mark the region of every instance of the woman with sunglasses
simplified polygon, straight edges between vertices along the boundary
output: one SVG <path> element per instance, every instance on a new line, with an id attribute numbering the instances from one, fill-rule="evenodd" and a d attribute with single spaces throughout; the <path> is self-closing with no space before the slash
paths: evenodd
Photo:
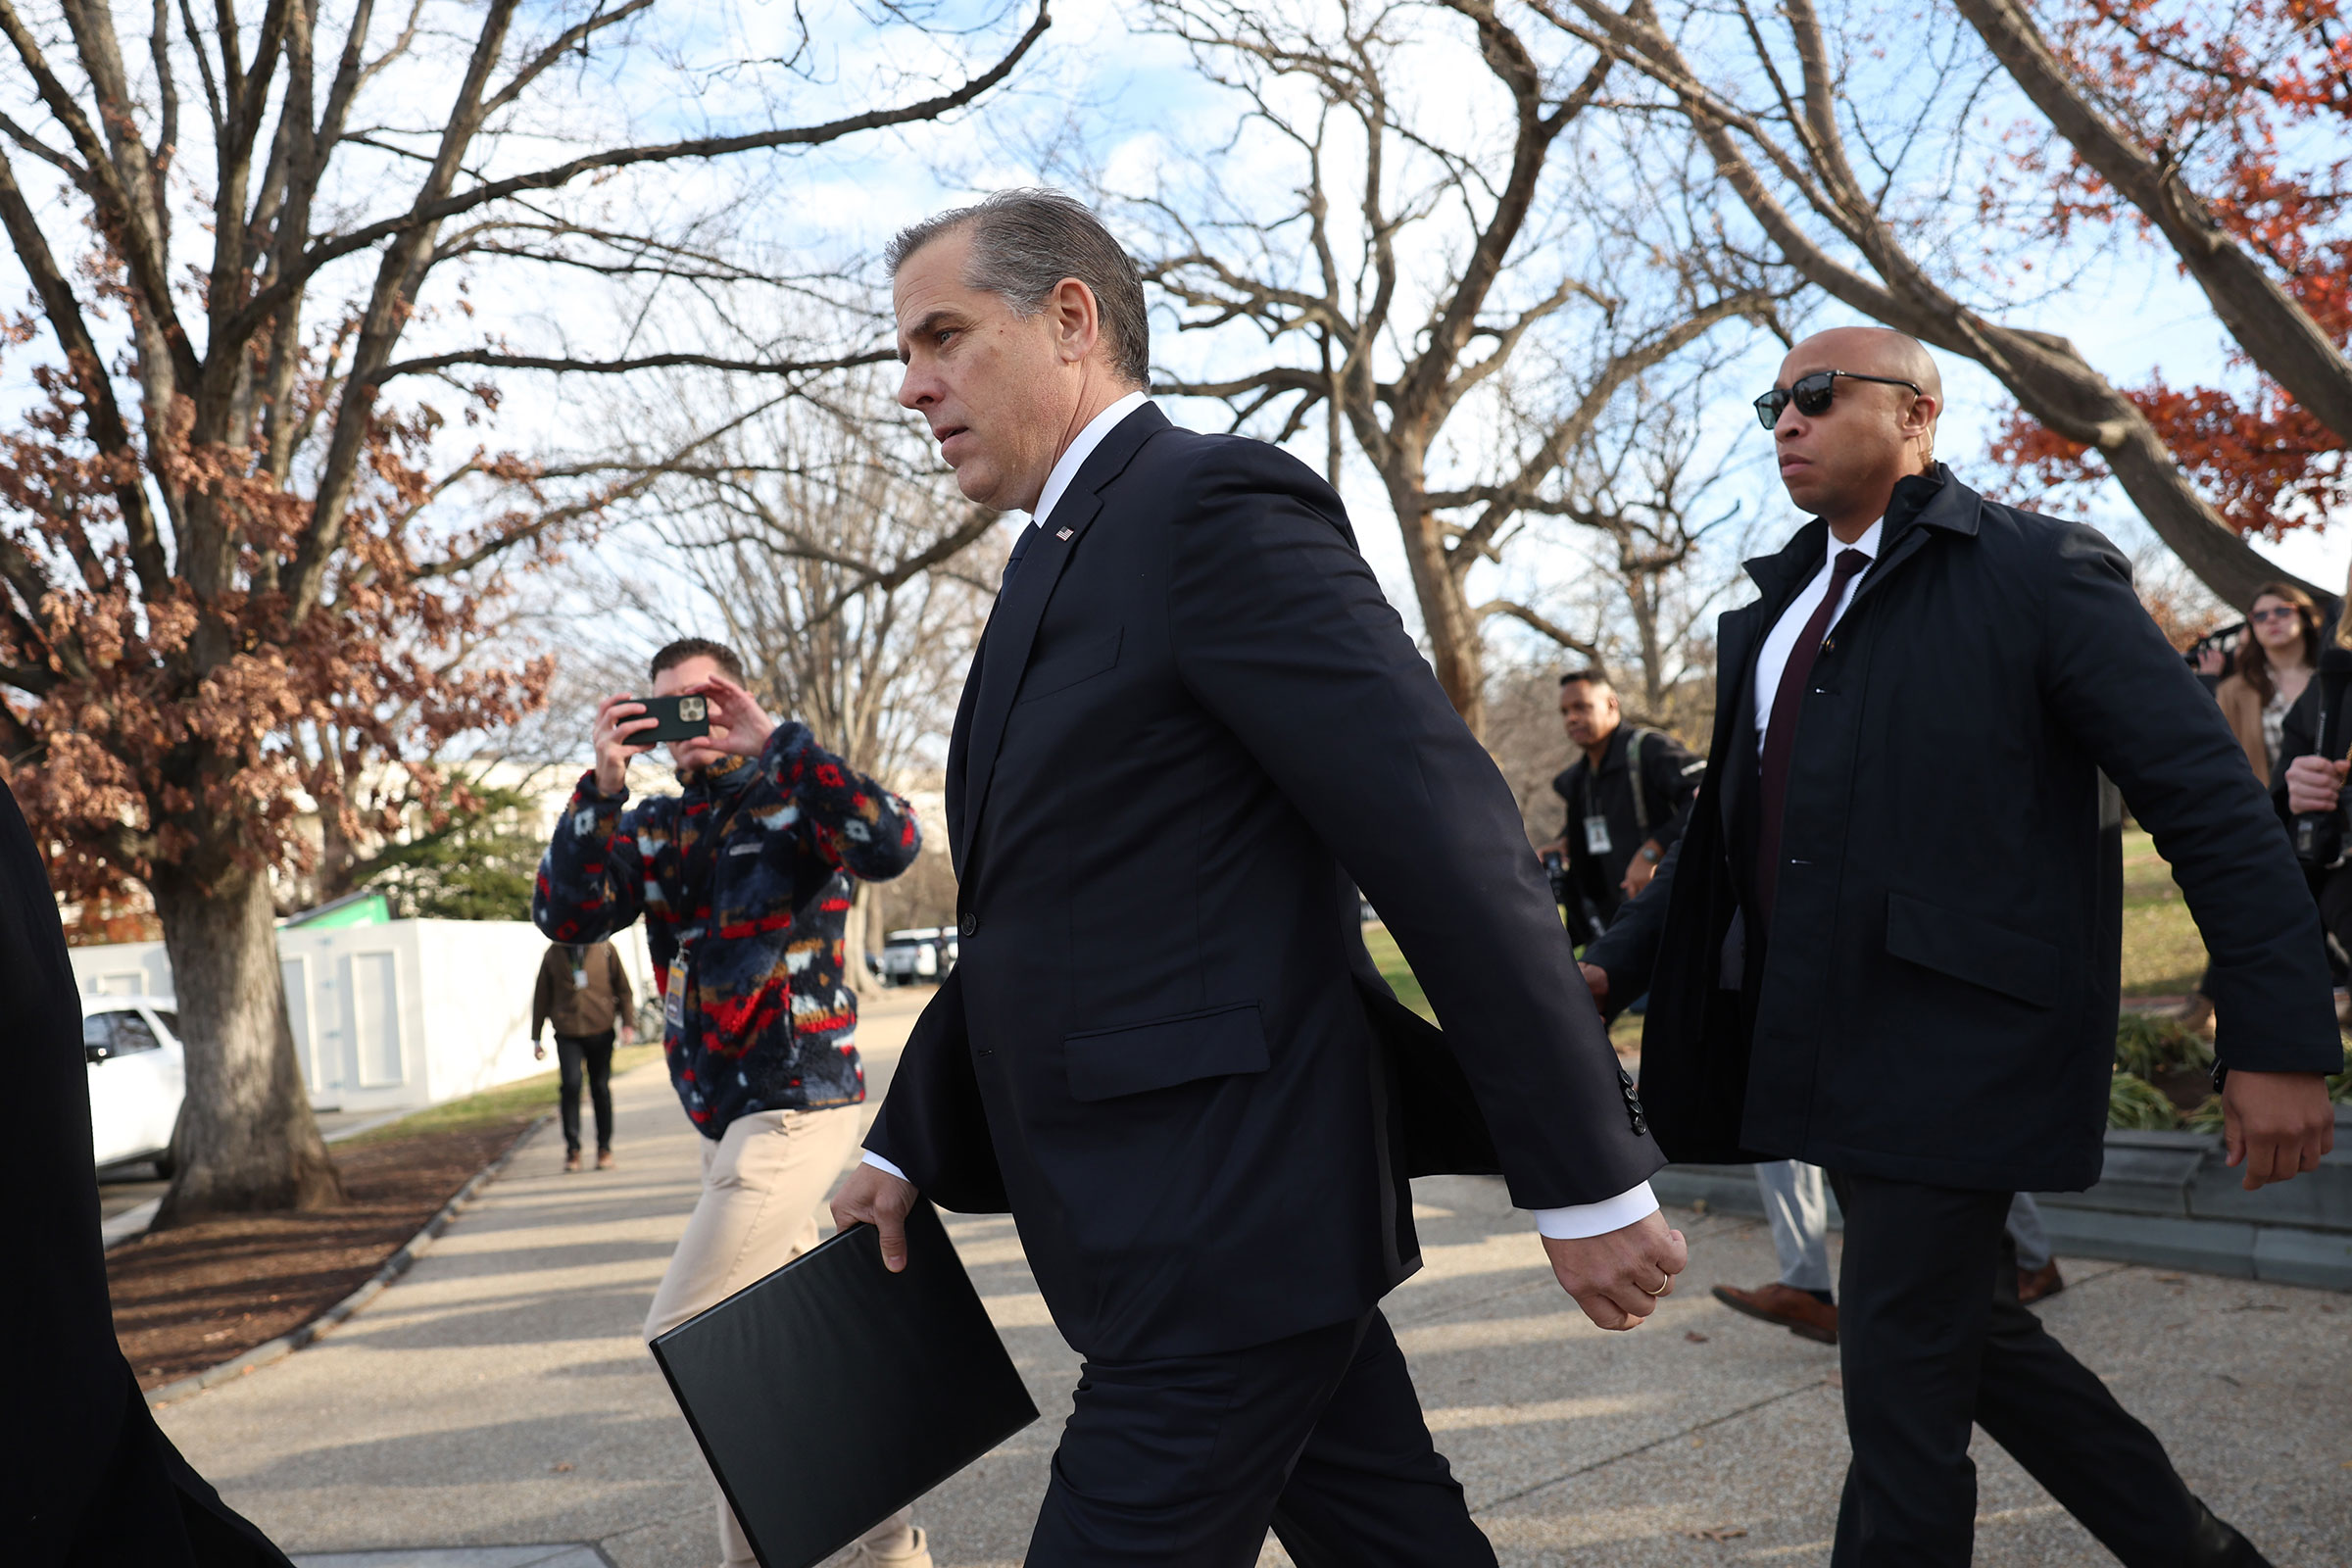
<path id="1" fill-rule="evenodd" d="M 2257 778 L 2268 786 L 2280 760 L 2283 730 L 2289 713 L 2311 681 L 2322 640 L 2323 616 L 2309 596 L 2291 584 L 2272 581 L 2258 588 L 2247 616 L 2247 628 L 2229 660 L 2231 669 L 2215 690 L 2215 698 Z M 2208 971 L 2178 1015 L 2184 1024 L 2211 1039 L 2215 1017 Z M 2216 652 L 2212 657 L 2217 663 L 2224 656 Z"/>
<path id="2" fill-rule="evenodd" d="M 2240 639 L 2232 660 L 2235 668 L 2218 687 L 2215 695 L 2254 772 L 2267 786 L 2278 760 L 2283 722 L 2313 675 L 2321 641 L 2323 616 L 2311 598 L 2296 586 L 2273 581 L 2258 589 L 2247 616 L 2248 634 Z"/>

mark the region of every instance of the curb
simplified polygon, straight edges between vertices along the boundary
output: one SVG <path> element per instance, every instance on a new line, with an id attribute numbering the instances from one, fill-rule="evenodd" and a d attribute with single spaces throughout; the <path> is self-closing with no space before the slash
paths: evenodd
<path id="1" fill-rule="evenodd" d="M 403 1275 L 484 1188 L 504 1170 L 528 1140 L 556 1118 L 544 1114 L 519 1132 L 504 1152 L 470 1178 L 407 1243 L 394 1251 L 371 1277 L 313 1320 L 216 1366 L 146 1392 L 144 1398 L 151 1409 L 177 1402 L 220 1384 L 232 1381 L 304 1348 L 335 1328 Z"/>

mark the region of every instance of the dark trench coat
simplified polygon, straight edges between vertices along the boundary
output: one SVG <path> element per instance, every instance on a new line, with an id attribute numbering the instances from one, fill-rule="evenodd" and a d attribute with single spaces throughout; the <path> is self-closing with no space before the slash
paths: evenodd
<path id="1" fill-rule="evenodd" d="M 1747 941 L 1758 763 L 1751 684 L 1761 639 L 1827 558 L 1827 525 L 1811 520 L 1782 552 L 1746 563 L 1762 598 L 1720 618 L 1718 711 L 1704 787 L 1677 855 L 1586 956 L 1609 972 L 1612 998 L 1650 990 L 1640 1093 L 1664 1152 L 1686 1161 L 1788 1156 L 1859 1174 L 1978 1190 L 2082 1190 L 2099 1178 L 2118 998 L 2121 919 L 2120 818 L 2105 773 L 2170 863 L 2211 953 L 2219 1059 L 2233 1069 L 2337 1071 L 2343 1065 L 2318 917 L 2277 817 L 2214 703 L 2138 604 L 2126 559 L 2097 531 L 1988 502 L 1938 468 L 1943 486 L 1911 520 L 1894 527 L 1822 649 L 1800 710 L 1788 787 L 1779 886 L 1769 942 Z"/>

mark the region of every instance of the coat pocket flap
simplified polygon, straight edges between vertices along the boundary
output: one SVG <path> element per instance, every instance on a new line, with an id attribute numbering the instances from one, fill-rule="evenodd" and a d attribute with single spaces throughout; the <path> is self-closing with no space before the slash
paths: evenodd
<path id="1" fill-rule="evenodd" d="M 2055 946 L 1982 916 L 1957 911 L 1900 894 L 1889 894 L 1886 944 L 1891 956 L 2043 1008 L 2056 1006 L 2062 988 L 2061 959 Z"/>
<path id="2" fill-rule="evenodd" d="M 1066 1074 L 1073 1099 L 1083 1102 L 1100 1101 L 1165 1088 L 1204 1078 L 1264 1071 L 1271 1064 L 1257 1003 L 1249 1003 L 1115 1029 L 1081 1032 L 1064 1037 Z"/>
<path id="3" fill-rule="evenodd" d="M 1123 638 L 1123 626 L 1103 638 L 1094 639 L 1037 657 L 1026 666 L 1015 705 L 1062 690 L 1116 667 Z"/>

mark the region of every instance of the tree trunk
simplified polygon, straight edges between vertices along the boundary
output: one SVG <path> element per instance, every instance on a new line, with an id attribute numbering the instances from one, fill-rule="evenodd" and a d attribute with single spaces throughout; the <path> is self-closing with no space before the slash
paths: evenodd
<path id="1" fill-rule="evenodd" d="M 186 1058 L 186 1098 L 172 1147 L 178 1172 L 161 1203 L 158 1228 L 219 1213 L 319 1208 L 345 1201 L 344 1189 L 312 1113 L 298 1067 L 283 994 L 267 875 L 237 868 L 209 889 L 181 873 L 160 871 L 151 884 L 165 935 Z"/>
<path id="2" fill-rule="evenodd" d="M 1642 660 L 1645 715 L 1651 722 L 1661 722 L 1664 707 L 1664 652 L 1658 630 L 1659 574 L 1636 570 L 1627 581 L 1629 606 L 1636 626 Z"/>
<path id="3" fill-rule="evenodd" d="M 1449 564 L 1441 521 L 1427 505 L 1417 475 L 1390 479 L 1392 504 L 1398 520 L 1435 670 L 1449 701 L 1483 744 L 1485 721 L 1483 641 L 1478 619 Z"/>
<path id="4" fill-rule="evenodd" d="M 843 985 L 855 993 L 863 993 L 868 977 L 865 961 L 870 912 L 874 902 L 872 889 L 865 882 L 853 878 L 851 882 L 852 901 L 845 918 L 843 963 Z"/>

